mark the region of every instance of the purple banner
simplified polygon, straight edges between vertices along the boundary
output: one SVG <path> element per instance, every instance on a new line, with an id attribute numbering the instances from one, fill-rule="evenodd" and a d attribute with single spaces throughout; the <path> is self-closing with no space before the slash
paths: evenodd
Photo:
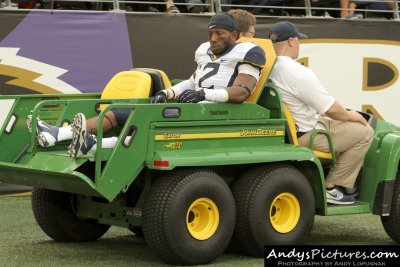
<path id="1" fill-rule="evenodd" d="M 28 14 L 9 35 L 0 42 L 0 74 L 10 78 L 9 85 L 24 87 L 32 92 L 51 93 L 101 92 L 107 83 L 117 72 L 132 68 L 132 57 L 125 15 L 121 13 L 83 13 L 35 11 Z M 32 77 L 32 82 L 26 77 Z"/>

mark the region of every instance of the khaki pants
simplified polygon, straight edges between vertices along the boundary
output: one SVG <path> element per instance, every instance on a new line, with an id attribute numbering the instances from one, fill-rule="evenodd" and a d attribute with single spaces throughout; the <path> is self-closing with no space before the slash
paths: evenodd
<path id="1" fill-rule="evenodd" d="M 326 181 L 332 184 L 349 188 L 353 188 L 355 181 L 362 166 L 365 155 L 369 148 L 374 134 L 374 130 L 369 125 L 365 126 L 356 122 L 342 121 L 338 121 L 325 117 L 321 117 L 319 120 L 331 134 L 333 144 L 337 159 L 336 165 L 331 169 L 327 177 Z M 329 152 L 329 147 L 327 139 L 324 135 L 317 135 L 314 140 L 314 149 L 325 152 Z M 303 146 L 309 146 L 310 137 L 312 132 L 308 132 L 299 138 L 299 144 Z"/>

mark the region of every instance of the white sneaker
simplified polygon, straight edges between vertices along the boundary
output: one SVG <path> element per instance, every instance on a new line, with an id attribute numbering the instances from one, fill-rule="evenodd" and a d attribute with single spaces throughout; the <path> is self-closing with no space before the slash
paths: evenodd
<path id="1" fill-rule="evenodd" d="M 69 147 L 68 152 L 69 155 L 74 158 L 80 156 L 87 154 L 90 150 L 97 142 L 94 136 L 88 133 L 86 129 L 86 119 L 83 113 L 76 114 L 72 124 L 72 129 L 73 133 L 72 137 L 72 141 Z"/>
<path id="2" fill-rule="evenodd" d="M 46 123 L 38 118 L 37 120 L 36 131 L 39 145 L 43 147 L 50 147 L 55 145 L 58 141 L 58 137 L 59 127 L 53 126 L 49 124 Z M 32 115 L 28 115 L 28 116 L 26 120 L 26 124 L 29 132 L 32 133 Z"/>
<path id="3" fill-rule="evenodd" d="M 342 205 L 351 204 L 355 203 L 355 200 L 353 196 L 350 196 L 345 194 L 336 187 L 333 188 L 329 190 L 327 188 L 326 193 L 327 202 L 333 204 L 337 204 Z"/>

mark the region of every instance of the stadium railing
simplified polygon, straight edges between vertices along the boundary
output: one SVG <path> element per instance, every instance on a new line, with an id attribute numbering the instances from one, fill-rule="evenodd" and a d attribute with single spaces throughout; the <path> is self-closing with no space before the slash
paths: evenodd
<path id="1" fill-rule="evenodd" d="M 298 10 L 303 10 L 304 16 L 307 17 L 313 17 L 316 11 L 338 11 L 342 10 L 339 8 L 316 5 L 319 1 L 304 0 L 304 5 L 292 6 L 294 5 L 285 5 L 283 0 L 283 5 L 261 5 L 225 4 L 221 3 L 221 0 L 209 0 L 210 4 L 202 3 L 204 4 L 195 4 L 207 7 L 209 6 L 209 12 L 213 13 L 232 8 L 238 8 L 249 9 L 254 8 L 274 10 L 275 9 Z M 94 8 L 91 10 L 101 10 L 103 4 L 106 4 L 113 8 L 109 11 L 125 10 L 125 6 L 132 4 L 165 5 L 164 1 L 145 1 L 111 0 L 63 0 L 59 1 L 51 0 L 41 0 L 48 4 L 44 7 L 41 8 L 50 9 L 54 9 L 54 2 L 62 2 L 66 3 L 71 2 L 80 3 L 84 2 L 93 3 Z M 374 9 L 372 4 L 380 3 L 383 4 L 388 2 L 388 0 L 358 0 L 359 6 L 365 7 L 357 9 L 353 11 L 368 14 L 375 13 L 392 16 L 393 19 L 399 21 L 399 8 L 398 6 L 399 0 L 390 0 L 393 4 L 393 10 L 382 8 L 378 9 Z M 17 4 L 23 2 L 27 2 L 30 0 L 3 0 L 0 9 L 17 9 Z M 174 3 L 177 6 L 185 7 L 189 5 L 188 3 L 180 3 Z"/>

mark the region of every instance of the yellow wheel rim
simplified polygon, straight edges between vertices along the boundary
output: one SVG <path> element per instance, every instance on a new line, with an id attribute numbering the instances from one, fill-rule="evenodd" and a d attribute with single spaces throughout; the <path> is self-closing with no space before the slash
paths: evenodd
<path id="1" fill-rule="evenodd" d="M 270 207 L 269 217 L 272 225 L 275 230 L 280 233 L 287 233 L 291 231 L 295 228 L 298 223 L 300 216 L 300 205 L 298 200 L 293 194 L 287 193 L 281 193 L 274 199 Z"/>
<path id="2" fill-rule="evenodd" d="M 199 198 L 192 203 L 189 208 L 187 212 L 186 221 L 187 228 L 192 237 L 199 240 L 205 240 L 213 236 L 216 231 L 218 227 L 219 221 L 219 211 L 215 203 L 211 199 L 205 198 Z"/>

